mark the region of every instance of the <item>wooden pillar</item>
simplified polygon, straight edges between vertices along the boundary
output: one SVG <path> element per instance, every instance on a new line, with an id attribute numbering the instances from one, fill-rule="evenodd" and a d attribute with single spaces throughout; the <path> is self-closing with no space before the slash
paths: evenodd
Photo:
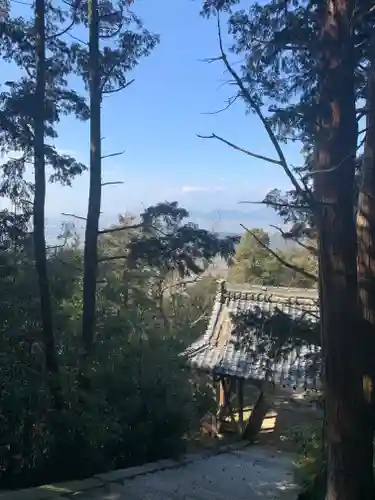
<path id="1" fill-rule="evenodd" d="M 223 378 L 219 380 L 219 404 L 220 408 L 224 408 L 226 404 L 225 385 L 226 382 L 224 378 Z"/>
<path id="2" fill-rule="evenodd" d="M 224 392 L 225 385 L 225 381 L 223 378 L 219 378 L 217 382 L 217 388 L 218 404 L 218 408 L 216 416 L 217 426 L 219 432 L 222 432 L 222 417 L 224 413 L 225 407 L 225 390 Z"/>
<path id="3" fill-rule="evenodd" d="M 243 392 L 244 384 L 244 380 L 242 379 L 238 379 L 237 382 L 237 398 L 238 404 L 239 424 L 241 433 L 243 433 L 244 427 L 244 396 Z"/>
<path id="4" fill-rule="evenodd" d="M 260 391 L 258 398 L 255 404 L 247 423 L 243 434 L 244 438 L 250 440 L 254 440 L 261 430 L 262 424 L 265 417 L 269 408 L 269 404 L 265 396 L 263 388 Z"/>

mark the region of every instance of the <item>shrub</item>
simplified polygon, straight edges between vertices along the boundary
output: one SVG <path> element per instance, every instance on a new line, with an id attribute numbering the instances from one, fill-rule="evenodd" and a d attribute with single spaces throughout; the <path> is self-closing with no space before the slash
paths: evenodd
<path id="1" fill-rule="evenodd" d="M 324 500 L 326 491 L 326 482 L 325 463 L 324 450 L 322 438 L 322 429 L 318 426 L 311 426 L 298 429 L 294 434 L 293 438 L 297 445 L 299 457 L 297 462 L 296 475 L 297 482 L 302 486 L 302 491 L 299 496 L 299 500 Z"/>
<path id="2" fill-rule="evenodd" d="M 97 374 L 97 385 L 105 398 L 114 418 L 121 430 L 113 445 L 118 451 L 114 454 L 116 467 L 178 454 L 184 450 L 184 437 L 196 420 L 194 404 L 194 391 L 189 379 L 189 373 L 179 355 L 180 344 L 173 339 L 165 340 L 150 336 L 149 340 L 127 342 L 126 347 L 111 359 L 112 370 L 107 369 Z"/>
<path id="3" fill-rule="evenodd" d="M 93 365 L 92 377 L 93 391 L 87 395 L 83 395 L 76 386 L 75 368 L 64 364 L 63 379 L 67 405 L 63 412 L 57 415 L 49 410 L 48 391 L 43 389 L 42 375 L 39 384 L 27 385 L 20 392 L 14 388 L 22 382 L 13 377 L 12 390 L 0 393 L 4 434 L 1 432 L 0 487 L 12 488 L 83 477 L 99 472 L 138 464 L 163 458 L 176 456 L 184 451 L 187 434 L 196 423 L 205 409 L 206 388 L 195 383 L 179 355 L 181 344 L 174 339 L 162 340 L 158 334 L 146 340 L 142 339 L 121 342 L 118 338 L 99 339 L 100 349 Z"/>

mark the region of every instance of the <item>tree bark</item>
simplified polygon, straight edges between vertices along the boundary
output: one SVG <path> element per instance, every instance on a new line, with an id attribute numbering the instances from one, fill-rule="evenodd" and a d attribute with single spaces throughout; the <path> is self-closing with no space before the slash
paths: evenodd
<path id="1" fill-rule="evenodd" d="M 358 285 L 360 310 L 363 322 L 363 327 L 367 337 L 364 347 L 364 353 L 368 378 L 366 386 L 368 399 L 372 401 L 373 416 L 375 416 L 374 382 L 375 378 L 375 283 L 375 46 L 375 40 L 373 40 L 370 49 L 371 57 L 368 71 L 367 92 L 367 106 L 368 110 L 366 118 L 366 132 L 358 201 L 357 220 L 358 264 Z"/>
<path id="2" fill-rule="evenodd" d="M 34 233 L 34 250 L 41 308 L 41 312 L 46 368 L 48 373 L 50 389 L 55 408 L 60 410 L 63 406 L 63 400 L 59 377 L 59 366 L 54 335 L 52 310 L 47 267 L 47 261 L 45 235 L 45 209 L 46 179 L 44 149 L 45 89 L 46 85 L 45 50 L 45 5 L 44 0 L 36 0 L 35 5 L 36 59 L 37 57 L 34 119 L 34 168 L 35 184 L 33 213 Z"/>
<path id="3" fill-rule="evenodd" d="M 81 368 L 81 375 L 84 375 L 84 380 L 88 381 L 88 363 L 92 354 L 95 333 L 96 313 L 96 287 L 98 260 L 98 233 L 101 203 L 101 101 L 102 95 L 101 86 L 100 63 L 99 34 L 99 17 L 97 0 L 89 0 L 89 71 L 90 93 L 90 179 L 88 208 L 85 234 L 84 257 L 83 307 L 82 333 L 83 347 L 83 362 Z"/>
<path id="4" fill-rule="evenodd" d="M 322 344 L 324 348 L 324 364 L 326 404 L 327 488 L 326 500 L 366 500 L 375 497 L 372 463 L 372 430 L 368 420 L 367 406 L 363 389 L 363 360 L 361 354 L 361 344 L 364 340 L 360 327 L 357 297 L 356 238 L 353 207 L 354 199 L 355 162 L 358 130 L 355 107 L 355 82 L 354 78 L 355 60 L 351 22 L 355 6 L 353 0 L 327 0 L 321 14 L 321 62 L 319 78 L 319 128 L 317 136 L 317 152 L 314 177 L 319 237 L 319 256 L 321 287 L 321 312 Z"/>

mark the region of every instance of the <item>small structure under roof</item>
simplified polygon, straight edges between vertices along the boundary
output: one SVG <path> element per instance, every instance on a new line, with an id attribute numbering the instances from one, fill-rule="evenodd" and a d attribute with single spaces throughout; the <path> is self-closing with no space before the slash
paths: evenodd
<path id="1" fill-rule="evenodd" d="M 225 407 L 230 410 L 233 387 L 237 384 L 237 394 L 239 398 L 239 411 L 243 413 L 243 382 L 247 381 L 262 388 L 262 382 L 270 382 L 295 389 L 310 390 L 319 390 L 320 348 L 312 331 L 316 329 L 319 316 L 318 291 L 313 289 L 306 289 L 275 287 L 247 286 L 240 289 L 228 287 L 225 281 L 221 281 L 206 332 L 183 353 L 192 367 L 213 375 L 220 386 L 220 404 L 221 412 Z M 301 335 L 293 331 L 293 325 L 299 325 Z M 261 399 L 264 392 L 261 388 Z"/>

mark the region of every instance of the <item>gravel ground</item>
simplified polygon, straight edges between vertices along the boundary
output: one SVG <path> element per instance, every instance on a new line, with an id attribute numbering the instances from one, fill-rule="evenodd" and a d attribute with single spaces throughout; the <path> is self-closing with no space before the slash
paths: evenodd
<path id="1" fill-rule="evenodd" d="M 125 480 L 120 483 L 109 483 L 102 487 L 94 490 L 73 494 L 72 498 L 79 500 L 229 500 L 256 500 L 262 498 L 291 500 L 296 498 L 298 489 L 293 480 L 293 457 L 285 453 L 279 453 L 255 446 L 243 450 L 224 453 L 208 457 L 200 457 L 188 464 L 178 468 L 155 472 Z"/>

